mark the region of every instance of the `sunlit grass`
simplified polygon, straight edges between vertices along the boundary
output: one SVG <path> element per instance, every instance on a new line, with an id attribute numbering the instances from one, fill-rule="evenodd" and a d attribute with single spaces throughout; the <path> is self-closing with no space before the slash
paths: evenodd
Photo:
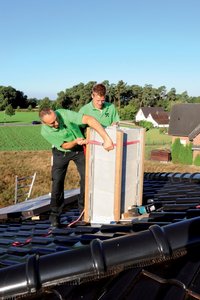
<path id="1" fill-rule="evenodd" d="M 4 111 L 0 111 L 0 123 L 16 123 L 20 124 L 27 123 L 32 123 L 32 121 L 39 121 L 38 111 L 29 111 L 23 112 L 19 111 L 15 111 L 15 115 L 11 116 L 6 115 Z"/>
<path id="2" fill-rule="evenodd" d="M 0 126 L 0 151 L 11 151 L 32 150 L 47 150 L 51 149 L 51 145 L 42 137 L 40 133 L 41 129 L 41 125 L 33 125 L 29 126 Z"/>

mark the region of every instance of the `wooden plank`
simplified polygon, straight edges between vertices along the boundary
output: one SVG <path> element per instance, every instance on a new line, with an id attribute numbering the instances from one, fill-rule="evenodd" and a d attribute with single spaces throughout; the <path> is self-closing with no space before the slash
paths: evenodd
<path id="1" fill-rule="evenodd" d="M 122 175 L 122 166 L 123 148 L 123 132 L 121 131 L 117 131 L 116 142 L 116 159 L 115 166 L 116 170 L 115 177 L 114 198 L 114 219 L 115 221 L 119 221 L 120 219 L 121 201 L 121 193 Z"/>
<path id="2" fill-rule="evenodd" d="M 90 193 L 89 189 L 90 183 L 90 179 L 91 177 L 89 173 L 90 173 L 90 160 L 91 150 L 91 146 L 89 143 L 86 147 L 85 167 L 85 194 L 84 211 L 84 221 L 88 223 L 89 221 L 90 223 L 89 212 L 89 205 Z M 88 126 L 86 137 L 87 135 L 87 140 L 90 140 L 91 132 L 90 128 Z"/>
<path id="3" fill-rule="evenodd" d="M 143 204 L 143 190 L 144 172 L 144 166 L 145 148 L 145 129 L 141 128 L 140 133 L 140 168 L 138 176 L 140 184 L 139 185 L 139 192 L 138 190 L 139 196 L 139 200 L 137 202 L 137 206 L 142 206 Z"/>

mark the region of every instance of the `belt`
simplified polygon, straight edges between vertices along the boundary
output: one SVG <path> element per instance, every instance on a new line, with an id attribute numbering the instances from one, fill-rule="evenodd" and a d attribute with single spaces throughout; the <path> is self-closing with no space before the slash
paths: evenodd
<path id="1" fill-rule="evenodd" d="M 53 147 L 52 150 L 53 154 L 54 153 L 62 154 L 64 156 L 69 153 L 74 153 L 78 154 L 79 152 L 83 152 L 83 147 L 80 147 L 80 149 L 73 148 L 72 150 L 68 151 L 63 151 L 59 150 L 55 147 Z"/>

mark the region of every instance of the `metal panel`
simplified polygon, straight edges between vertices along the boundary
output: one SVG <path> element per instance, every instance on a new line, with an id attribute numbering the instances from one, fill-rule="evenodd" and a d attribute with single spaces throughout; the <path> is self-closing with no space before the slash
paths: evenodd
<path id="1" fill-rule="evenodd" d="M 29 218 L 33 216 L 39 215 L 40 213 L 49 211 L 50 207 L 50 198 L 51 198 L 50 194 L 47 194 L 36 198 L 21 202 L 14 205 L 11 205 L 0 209 L 0 220 L 17 217 L 17 218 L 21 217 L 25 219 L 25 218 Z M 80 189 L 73 189 L 64 192 L 65 203 L 70 202 L 76 198 L 77 198 L 79 193 L 80 193 Z"/>

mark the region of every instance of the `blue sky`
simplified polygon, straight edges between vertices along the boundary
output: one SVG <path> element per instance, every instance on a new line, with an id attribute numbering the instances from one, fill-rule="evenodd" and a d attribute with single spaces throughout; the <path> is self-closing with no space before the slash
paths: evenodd
<path id="1" fill-rule="evenodd" d="M 86 83 L 90 81 L 100 82 L 106 80 L 115 84 L 121 79 L 129 85 L 136 84 L 142 86 L 146 84 L 151 84 L 156 88 L 164 85 L 169 90 L 174 87 L 178 94 L 187 91 L 189 96 L 200 96 L 200 40 L 199 36 L 200 22 L 199 14 L 200 8 L 200 0 L 103 0 L 99 1 L 95 0 L 0 0 L 0 85 L 13 87 L 29 97 L 56 99 L 57 93 L 81 82 Z"/>

